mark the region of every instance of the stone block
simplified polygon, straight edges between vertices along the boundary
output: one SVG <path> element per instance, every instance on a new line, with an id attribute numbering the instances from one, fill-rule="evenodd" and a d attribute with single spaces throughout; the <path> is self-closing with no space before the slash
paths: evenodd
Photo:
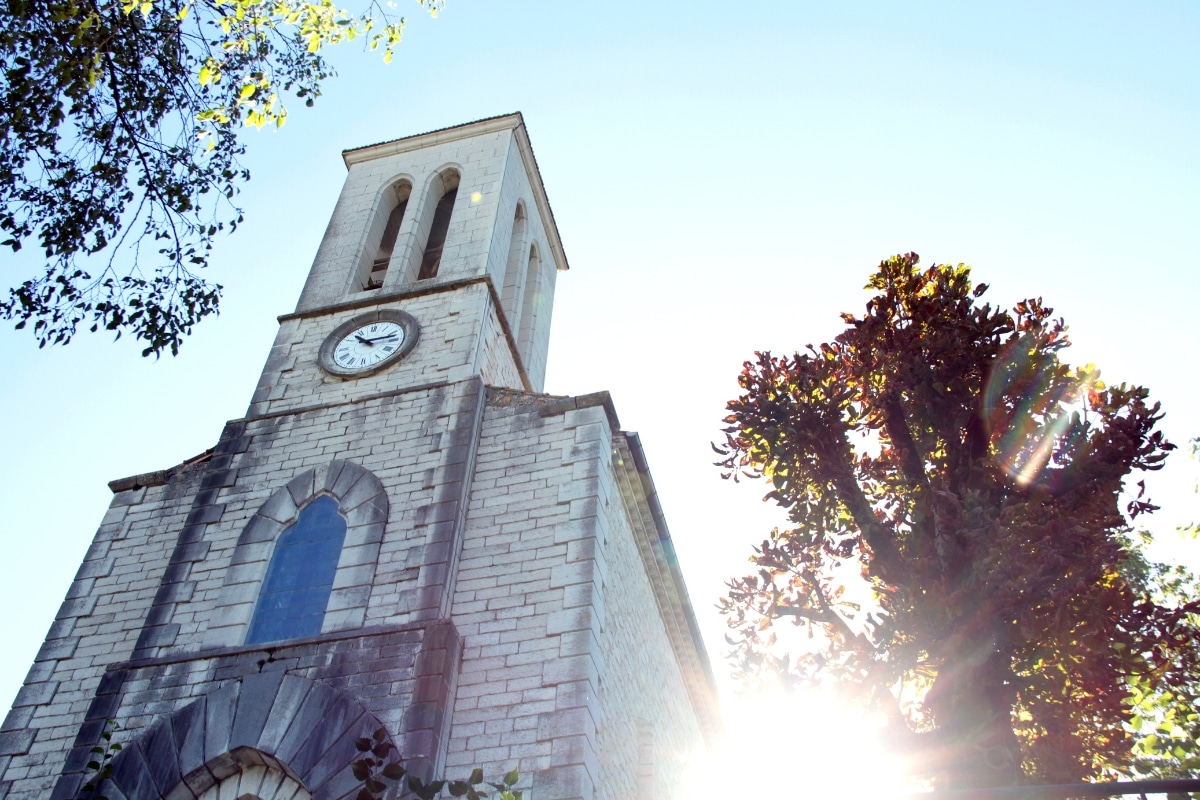
<path id="1" fill-rule="evenodd" d="M 316 493 L 316 469 L 309 469 L 299 475 L 287 484 L 287 489 L 291 496 L 293 502 L 297 508 L 301 506 Z"/>
<path id="2" fill-rule="evenodd" d="M 262 541 L 250 544 L 240 545 L 236 548 L 231 561 L 231 565 L 236 565 L 268 561 L 274 548 L 274 540 L 269 541 Z"/>
<path id="3" fill-rule="evenodd" d="M 39 683 L 26 684 L 19 690 L 13 704 L 13 708 L 45 705 L 51 702 L 60 685 L 58 681 L 46 681 Z"/>
<path id="4" fill-rule="evenodd" d="M 537 733 L 537 738 L 542 741 L 551 740 L 556 741 L 563 738 L 580 736 L 590 741 L 594 741 L 596 732 L 595 725 L 591 710 L 588 706 L 578 706 L 546 713 L 539 715 Z"/>
<path id="5" fill-rule="evenodd" d="M 225 504 L 215 504 L 213 505 L 202 505 L 193 509 L 188 515 L 185 522 L 186 525 L 197 525 L 214 523 L 220 521 L 225 509 Z"/>
<path id="6" fill-rule="evenodd" d="M 380 487 L 378 483 L 369 473 L 364 470 L 357 481 L 343 494 L 339 496 L 339 503 L 344 513 L 356 508 L 369 500 L 377 498 L 380 493 Z M 384 509 L 386 512 L 386 496 L 383 496 Z"/>
<path id="7" fill-rule="evenodd" d="M 192 598 L 196 585 L 194 581 L 181 582 L 161 585 L 154 598 L 154 605 L 158 606 L 188 601 Z"/>
<path id="8" fill-rule="evenodd" d="M 344 696 L 335 696 L 325 707 L 320 719 L 304 742 L 290 758 L 284 760 L 308 783 L 309 774 L 319 763 L 333 744 L 343 737 L 347 730 L 358 725 L 362 716 L 362 709 Z"/>
<path id="9" fill-rule="evenodd" d="M 366 608 L 362 606 L 343 609 L 328 610 L 323 621 L 323 632 L 330 632 L 352 630 L 362 627 L 365 622 Z"/>
<path id="10" fill-rule="evenodd" d="M 276 693 L 273 705 L 260 737 L 261 746 L 269 753 L 277 753 L 284 736 L 303 705 L 312 683 L 295 676 L 285 675 Z"/>
<path id="11" fill-rule="evenodd" d="M 149 626 L 143 629 L 136 644 L 138 649 L 168 646 L 174 643 L 180 631 L 180 626 L 177 622 L 159 625 Z"/>
<path id="12" fill-rule="evenodd" d="M 206 707 L 206 700 L 202 698 L 189 704 L 169 718 L 181 772 L 186 775 L 201 767 L 205 760 L 204 750 Z"/>
<path id="13" fill-rule="evenodd" d="M 171 564 L 203 562 L 207 556 L 211 546 L 208 542 L 197 542 L 176 547 L 171 557 Z"/>
<path id="14" fill-rule="evenodd" d="M 19 731 L 28 728 L 29 724 L 33 717 L 36 706 L 27 706 L 25 707 L 11 709 L 5 718 L 3 725 L 0 730 L 5 731 Z"/>
<path id="15" fill-rule="evenodd" d="M 376 522 L 348 527 L 344 547 L 352 547 L 362 545 L 378 544 L 383 540 L 384 522 Z"/>
<path id="16" fill-rule="evenodd" d="M 34 741 L 36 732 L 32 730 L 20 730 L 18 731 L 8 731 L 0 732 L 0 755 L 20 755 L 28 753 Z"/>
<path id="17" fill-rule="evenodd" d="M 340 593 L 346 598 L 353 598 L 352 601 L 343 600 L 342 608 L 351 605 L 365 605 L 370 595 L 371 586 L 375 573 L 375 563 L 352 565 L 342 564 L 337 568 L 333 585 L 334 594 Z"/>
<path id="18" fill-rule="evenodd" d="M 563 587 L 562 604 L 563 608 L 572 608 L 592 605 L 599 601 L 599 594 L 595 583 L 577 583 Z"/>
<path id="19" fill-rule="evenodd" d="M 147 769 L 160 795 L 165 795 L 179 783 L 182 779 L 169 723 L 164 721 L 151 727 L 138 741 L 137 745 L 146 763 Z"/>
<path id="20" fill-rule="evenodd" d="M 588 560 L 554 565 L 551 570 L 550 583 L 551 588 L 558 588 L 581 583 L 591 584 L 594 579 L 594 561 Z"/>
<path id="21" fill-rule="evenodd" d="M 594 658 L 589 655 L 579 655 L 559 658 L 546 664 L 544 672 L 544 685 L 553 685 L 568 682 L 586 681 L 593 685 L 598 685 L 599 671 Z"/>
<path id="22" fill-rule="evenodd" d="M 287 491 L 276 491 L 259 509 L 257 514 L 285 525 L 293 521 L 298 513 L 298 506 Z"/>
<path id="23" fill-rule="evenodd" d="M 255 514 L 243 529 L 238 541 L 238 548 L 251 544 L 264 543 L 273 543 L 283 529 L 283 523 L 260 514 Z"/>
<path id="24" fill-rule="evenodd" d="M 312 685 L 298 708 L 291 717 L 292 723 L 281 736 L 279 743 L 273 754 L 285 762 L 290 764 L 298 751 L 303 747 L 310 736 L 326 717 L 326 711 L 333 702 L 335 697 L 333 690 L 323 684 L 318 683 Z M 274 710 L 270 721 L 275 722 L 277 714 Z M 263 737 L 268 733 L 274 733 L 269 725 Z"/>
<path id="25" fill-rule="evenodd" d="M 65 601 L 60 608 L 58 619 L 77 617 L 82 617 L 90 615 L 94 611 L 98 598 L 97 594 L 92 596 L 75 598 Z"/>
<path id="26" fill-rule="evenodd" d="M 201 481 L 201 489 L 227 488 L 236 485 L 237 479 L 237 470 L 233 469 L 210 469 Z"/>
<path id="27" fill-rule="evenodd" d="M 554 542 L 560 544 L 579 539 L 592 539 L 595 534 L 595 519 L 572 518 L 571 520 L 559 522 L 554 525 Z"/>
<path id="28" fill-rule="evenodd" d="M 336 479 L 332 478 L 334 471 L 332 465 L 326 479 L 326 488 L 337 497 L 346 497 L 357 483 L 367 475 L 367 471 L 357 464 L 349 461 L 341 461 L 341 469 L 337 472 Z"/>
<path id="29" fill-rule="evenodd" d="M 257 746 L 284 676 L 282 670 L 248 674 L 243 680 L 231 733 L 231 747 L 244 745 L 253 747 Z"/>
<path id="30" fill-rule="evenodd" d="M 592 610 L 589 606 L 565 609 L 546 614 L 546 634 L 551 635 L 574 631 L 591 630 L 594 624 Z"/>
<path id="31" fill-rule="evenodd" d="M 115 562 L 115 558 L 111 556 L 108 557 L 85 561 L 81 566 L 76 575 L 76 580 L 87 579 L 93 579 L 110 575 L 113 569 Z"/>
<path id="32" fill-rule="evenodd" d="M 159 796 L 157 788 L 139 749 L 134 746 L 123 750 L 112 761 L 112 783 L 120 787 L 127 797 L 142 798 Z"/>
<path id="33" fill-rule="evenodd" d="M 240 683 L 230 682 L 207 694 L 205 725 L 204 753 L 206 762 L 228 752 L 234 714 L 237 705 Z"/>
<path id="34" fill-rule="evenodd" d="M 593 781 L 584 765 L 565 765 L 537 771 L 532 774 L 532 783 L 536 787 L 536 800 L 593 800 L 594 790 Z"/>

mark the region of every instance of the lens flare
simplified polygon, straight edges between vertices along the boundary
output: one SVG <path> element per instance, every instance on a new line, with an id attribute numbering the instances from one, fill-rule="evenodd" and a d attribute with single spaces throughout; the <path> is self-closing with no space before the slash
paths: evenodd
<path id="1" fill-rule="evenodd" d="M 1074 459 L 1062 458 L 1075 452 L 1085 439 L 1085 427 L 1079 419 L 1089 389 L 1097 382 L 1098 372 L 1085 370 L 1070 373 L 1062 366 L 1053 352 L 1048 352 L 1032 336 L 1026 335 L 1008 344 L 997 357 L 988 378 L 984 394 L 984 413 L 994 457 L 1005 471 L 1022 487 L 1055 482 Z M 1060 462 L 1061 469 L 1047 469 L 1053 460 Z"/>
<path id="2" fill-rule="evenodd" d="M 855 707 L 838 701 L 830 691 L 814 690 L 749 692 L 724 698 L 725 739 L 716 750 L 704 754 L 688 773 L 688 779 L 676 798 L 697 797 L 714 794 L 750 797 L 794 796 L 800 798 L 835 797 L 847 800 L 880 800 L 901 796 L 911 788 L 905 763 L 886 747 L 878 720 Z M 714 786 L 714 765 L 719 765 L 720 785 Z M 864 766 L 859 769 L 847 770 L 847 759 Z"/>

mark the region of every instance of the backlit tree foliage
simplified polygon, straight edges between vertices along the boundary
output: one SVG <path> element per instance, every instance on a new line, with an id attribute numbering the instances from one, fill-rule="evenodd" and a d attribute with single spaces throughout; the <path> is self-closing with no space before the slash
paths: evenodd
<path id="1" fill-rule="evenodd" d="M 1067 345 L 1066 328 L 1039 299 L 1024 300 L 1012 313 L 979 301 L 987 286 L 972 286 L 968 267 L 939 265 L 922 270 L 911 253 L 882 262 L 867 287 L 877 292 L 861 317 L 845 314 L 846 329 L 832 342 L 786 358 L 760 352 L 739 376 L 743 394 L 729 403 L 721 465 L 726 475 L 762 476 L 773 485 L 768 498 L 786 508 L 790 522 L 755 550 L 756 573 L 732 582 L 723 606 L 744 674 L 782 669 L 796 682 L 832 682 L 848 688 L 889 716 L 889 739 L 941 788 L 1068 782 L 1130 769 L 1138 697 L 1187 683 L 1196 672 L 1196 602 L 1160 603 L 1131 543 L 1130 520 L 1155 509 L 1132 482 L 1139 471 L 1159 469 L 1171 446 L 1155 428 L 1161 415 L 1143 387 L 1105 386 L 1093 367 L 1072 368 L 1060 359 Z M 779 656 L 776 634 L 785 622 L 798 626 L 812 638 L 800 655 Z"/>
<path id="2" fill-rule="evenodd" d="M 405 24 L 375 4 L 357 16 L 337 7 L 332 0 L 7 0 L 0 10 L 0 243 L 15 251 L 34 243 L 45 257 L 44 271 L 20 283 L 0 300 L 0 315 L 32 329 L 40 344 L 68 342 L 80 326 L 132 334 L 145 344 L 144 355 L 175 351 L 196 322 L 217 311 L 221 287 L 200 277 L 216 234 L 234 229 L 242 218 L 234 198 L 250 174 L 238 163 L 245 146 L 238 137 L 244 126 L 282 125 L 286 117 L 282 96 L 292 94 L 311 105 L 330 70 L 320 53 L 325 47 L 359 37 L 389 60 Z M 445 0 L 417 0 L 435 16 Z"/>

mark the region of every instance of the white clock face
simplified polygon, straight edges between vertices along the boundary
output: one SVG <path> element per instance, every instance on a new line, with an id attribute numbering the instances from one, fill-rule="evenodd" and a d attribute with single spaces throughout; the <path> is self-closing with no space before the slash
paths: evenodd
<path id="1" fill-rule="evenodd" d="M 388 359 L 399 350 L 404 342 L 405 334 L 404 328 L 396 322 L 388 320 L 381 320 L 362 325 L 341 338 L 332 352 L 332 360 L 337 366 L 347 370 L 371 369 Z"/>

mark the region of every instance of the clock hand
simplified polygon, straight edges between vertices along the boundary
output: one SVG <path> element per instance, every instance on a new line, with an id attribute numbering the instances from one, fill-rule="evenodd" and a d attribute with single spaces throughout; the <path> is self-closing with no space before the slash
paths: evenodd
<path id="1" fill-rule="evenodd" d="M 373 338 L 369 340 L 363 340 L 367 343 L 372 343 L 380 341 L 395 341 L 397 337 L 396 333 L 383 336 Z"/>
<path id="2" fill-rule="evenodd" d="M 374 340 L 367 339 L 361 336 L 362 335 L 355 334 L 355 338 L 361 343 L 371 346 Z"/>

